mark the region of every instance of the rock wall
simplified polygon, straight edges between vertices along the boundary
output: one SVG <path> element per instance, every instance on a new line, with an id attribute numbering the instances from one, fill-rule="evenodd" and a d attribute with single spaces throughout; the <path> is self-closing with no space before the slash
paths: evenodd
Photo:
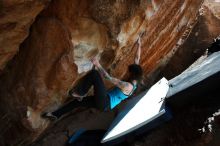
<path id="1" fill-rule="evenodd" d="M 72 45 L 69 32 L 64 28 L 60 22 L 53 18 L 44 18 L 36 21 L 31 30 L 31 34 L 29 36 L 21 46 L 21 49 L 18 55 L 8 67 L 9 72 L 3 75 L 5 80 L 7 80 L 0 85 L 8 85 L 1 88 L 1 93 L 6 93 L 1 98 L 2 103 L 1 104 L 1 113 L 7 119 L 9 123 L 5 123 L 5 119 L 2 119 L 1 124 L 5 128 L 4 139 L 15 139 L 23 134 L 26 134 L 26 138 L 31 139 L 32 136 L 36 137 L 39 132 L 47 126 L 48 122 L 40 118 L 40 114 L 48 107 L 53 107 L 54 104 L 60 104 L 76 77 L 76 73 L 77 69 L 73 62 L 73 55 Z M 14 125 L 14 121 L 20 127 L 24 127 L 19 131 L 16 126 L 8 127 L 5 125 L 10 124 Z M 15 145 L 18 141 L 10 141 L 10 145 Z M 32 130 L 25 133 L 25 129 Z M 53 43 L 57 41 L 58 39 L 60 43 Z M 28 135 L 33 132 L 33 135 Z M 10 135 L 13 133 L 14 137 Z"/>
<path id="2" fill-rule="evenodd" d="M 14 0 L 1 0 L 0 3 L 0 45 L 1 43 L 0 52 L 0 71 L 2 71 L 9 60 L 11 60 L 18 51 L 19 50 L 19 46 L 29 34 L 29 29 L 31 25 L 34 21 L 36 16 L 43 10 L 50 0 L 30 0 L 26 1 Z"/>
<path id="3" fill-rule="evenodd" d="M 170 79 L 179 74 L 192 64 L 192 63 L 202 55 L 204 54 L 206 50 L 210 45 L 213 41 L 213 38 L 215 38 L 220 35 L 220 11 L 219 13 L 220 7 L 220 2 L 215 1 L 211 0 L 205 0 L 200 10 L 199 9 L 199 14 L 198 21 L 192 30 L 192 31 L 187 39 L 184 44 L 179 47 L 178 50 L 166 66 L 160 73 L 159 78 L 163 76 L 164 76 L 168 79 Z"/>
<path id="4" fill-rule="evenodd" d="M 184 42 L 192 30 L 197 21 L 199 9 L 204 0 L 187 0 L 183 1 L 161 0 L 149 0 L 151 1 L 139 0 L 136 1 L 130 0 L 53 0 L 49 4 L 39 15 L 31 27 L 29 37 L 21 44 L 28 32 L 28 28 L 30 24 L 25 27 L 25 33 L 9 28 L 7 28 L 17 35 L 8 40 L 5 36 L 10 35 L 10 31 L 0 36 L 3 42 L 11 45 L 12 50 L 17 50 L 20 44 L 19 52 L 2 72 L 0 83 L 1 87 L 0 92 L 0 114 L 2 117 L 0 121 L 1 127 L 0 138 L 3 145 L 25 145 L 37 138 L 40 133 L 47 127 L 48 122 L 39 116 L 44 111 L 55 109 L 66 100 L 68 91 L 75 83 L 80 76 L 91 68 L 90 57 L 96 55 L 100 55 L 102 65 L 114 76 L 118 78 L 122 78 L 126 76 L 126 70 L 128 65 L 134 62 L 136 50 L 135 43 L 139 35 L 144 32 L 146 33 L 142 38 L 142 43 L 141 64 L 144 70 L 145 76 L 148 84 L 154 81 L 160 71 L 167 63 L 173 55 Z M 29 4 L 28 8 L 22 7 L 16 8 L 26 12 L 44 7 L 48 1 L 22 1 Z M 0 58 L 2 68 L 15 53 L 17 51 L 12 51 L 13 55 L 9 58 L 5 54 Z M 31 17 L 32 22 L 37 14 L 37 11 Z M 19 15 L 12 19 L 18 18 L 26 15 Z M 6 9 L 6 5 L 2 5 L 2 10 Z M 1 25 L 0 30 L 6 30 Z M 20 23 L 25 21 L 19 19 L 18 19 Z M 13 9 L 14 4 L 9 10 Z M 14 45 L 11 40 L 15 41 Z M 109 83 L 108 87 L 112 86 Z"/>

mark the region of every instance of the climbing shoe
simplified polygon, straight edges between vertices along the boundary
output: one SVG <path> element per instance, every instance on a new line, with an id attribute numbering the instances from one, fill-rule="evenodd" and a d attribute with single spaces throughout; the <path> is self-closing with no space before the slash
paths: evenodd
<path id="1" fill-rule="evenodd" d="M 43 116 L 41 117 L 49 119 L 53 121 L 59 120 L 57 119 L 59 118 L 51 113 L 53 112 L 47 112 L 41 115 Z"/>

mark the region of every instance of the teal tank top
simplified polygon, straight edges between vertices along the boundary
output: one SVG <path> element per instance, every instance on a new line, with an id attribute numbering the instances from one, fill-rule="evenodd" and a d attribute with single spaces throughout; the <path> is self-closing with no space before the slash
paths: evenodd
<path id="1" fill-rule="evenodd" d="M 121 90 L 120 88 L 116 87 L 114 88 L 108 92 L 110 104 L 110 109 L 112 109 L 116 106 L 122 101 L 130 96 L 134 91 L 137 87 L 136 85 L 133 85 L 133 89 L 129 95 L 124 94 Z"/>

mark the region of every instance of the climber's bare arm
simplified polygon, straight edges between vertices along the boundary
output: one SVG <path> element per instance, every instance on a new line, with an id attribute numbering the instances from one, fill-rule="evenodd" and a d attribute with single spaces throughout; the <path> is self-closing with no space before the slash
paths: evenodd
<path id="1" fill-rule="evenodd" d="M 99 64 L 97 65 L 96 66 L 99 72 L 104 79 L 109 80 L 110 80 L 111 82 L 112 78 L 109 74 L 110 73 L 107 73 L 103 67 Z"/>
<path id="2" fill-rule="evenodd" d="M 133 85 L 131 83 L 119 80 L 119 79 L 112 77 L 111 77 L 110 81 L 114 84 L 119 88 L 123 91 L 122 92 L 128 95 L 129 95 L 133 88 Z"/>
<path id="3" fill-rule="evenodd" d="M 96 67 L 101 75 L 104 79 L 108 80 L 121 89 L 125 94 L 129 94 L 132 90 L 133 87 L 131 83 L 123 81 L 120 80 L 109 75 L 101 65 L 97 59 L 95 57 L 94 59 L 93 57 L 92 62 Z"/>
<path id="4" fill-rule="evenodd" d="M 135 64 L 139 64 L 140 60 L 141 50 L 141 38 L 139 37 L 137 41 L 138 45 L 138 48 L 135 59 Z"/>

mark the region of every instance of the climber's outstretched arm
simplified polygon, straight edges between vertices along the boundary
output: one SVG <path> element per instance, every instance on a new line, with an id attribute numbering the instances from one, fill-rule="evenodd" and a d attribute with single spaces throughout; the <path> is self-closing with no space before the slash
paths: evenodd
<path id="1" fill-rule="evenodd" d="M 139 64 L 140 60 L 141 50 L 141 38 L 139 37 L 137 41 L 138 45 L 138 47 L 135 59 L 135 64 Z"/>

